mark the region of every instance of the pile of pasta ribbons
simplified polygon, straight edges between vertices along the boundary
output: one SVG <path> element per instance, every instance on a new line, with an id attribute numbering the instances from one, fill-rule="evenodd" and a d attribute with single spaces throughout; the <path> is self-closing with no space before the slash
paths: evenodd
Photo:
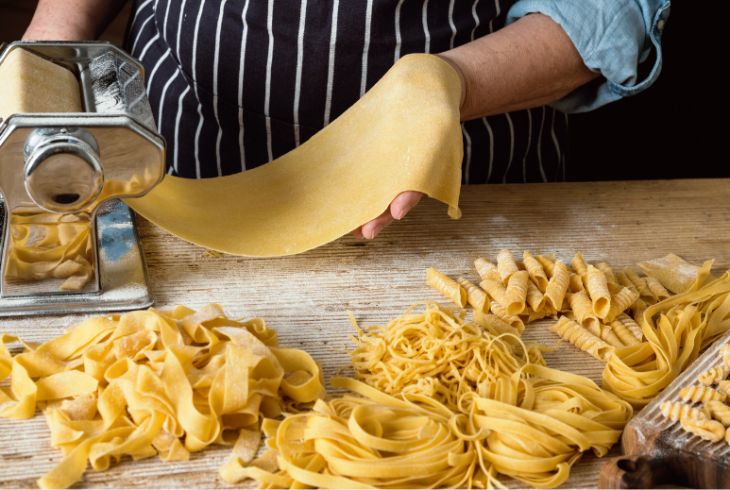
<path id="1" fill-rule="evenodd" d="M 10 239 L 12 243 L 7 264 L 6 279 L 10 281 L 38 281 L 48 279 L 66 279 L 60 286 L 60 290 L 81 290 L 94 276 L 93 263 L 93 248 L 90 217 L 85 213 L 72 214 L 37 213 L 24 216 L 13 216 L 10 225 Z"/>
<path id="2" fill-rule="evenodd" d="M 525 345 L 518 336 L 466 321 L 464 310 L 443 308 L 427 301 L 423 313 L 413 312 L 413 307 L 386 327 L 370 327 L 366 333 L 358 328 L 357 347 L 350 353 L 357 380 L 334 378 L 330 384 L 358 394 L 316 403 L 313 412 L 285 419 L 282 423 L 265 421 L 269 447 L 279 452 L 275 470 L 231 462 L 221 474 L 227 482 L 236 482 L 248 477 L 257 479 L 264 487 L 295 487 L 302 484 L 324 488 L 411 488 L 464 486 L 482 488 L 502 487 L 496 476 L 503 473 L 537 488 L 552 488 L 567 481 L 572 466 L 588 449 L 601 457 L 614 445 L 633 412 L 631 406 L 584 377 L 545 368 L 540 345 Z"/>
<path id="3" fill-rule="evenodd" d="M 182 306 L 170 311 L 148 310 L 88 319 L 63 335 L 41 345 L 25 344 L 25 351 L 13 357 L 5 344 L 16 341 L 15 337 L 4 335 L 0 344 L 0 380 L 11 376 L 11 388 L 0 388 L 0 416 L 19 419 L 32 418 L 37 407 L 43 411 L 51 430 L 52 444 L 63 451 L 64 459 L 38 482 L 41 488 L 67 488 L 82 477 L 88 460 L 96 470 L 103 470 L 126 454 L 136 460 L 158 455 L 165 461 L 187 460 L 190 452 L 200 451 L 212 444 L 234 445 L 234 457 L 251 461 L 260 443 L 260 416 L 272 417 L 306 408 L 325 395 L 322 369 L 307 353 L 295 349 L 278 347 L 277 336 L 260 318 L 242 322 L 227 318 L 219 305 L 209 305 L 196 312 Z"/>

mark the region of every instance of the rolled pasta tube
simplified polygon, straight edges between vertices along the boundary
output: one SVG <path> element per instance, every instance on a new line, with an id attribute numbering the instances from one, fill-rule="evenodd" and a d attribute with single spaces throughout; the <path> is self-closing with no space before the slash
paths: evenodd
<path id="1" fill-rule="evenodd" d="M 485 280 L 480 283 L 481 288 L 486 291 L 491 298 L 495 301 L 503 305 L 505 304 L 506 288 L 502 283 L 501 280 L 497 281 L 493 280 Z"/>
<path id="2" fill-rule="evenodd" d="M 639 295 L 639 293 L 632 281 L 629 279 L 623 271 L 616 273 L 616 278 L 619 285 L 629 288 L 633 292 Z"/>
<path id="3" fill-rule="evenodd" d="M 475 266 L 482 280 L 488 280 L 501 281 L 501 277 L 498 268 L 493 264 L 487 260 L 483 258 L 478 258 L 475 262 Z"/>
<path id="4" fill-rule="evenodd" d="M 726 368 L 730 369 L 730 344 L 725 344 L 720 350 L 720 355 L 722 356 L 723 362 Z"/>
<path id="5" fill-rule="evenodd" d="M 651 293 L 645 280 L 639 277 L 637 273 L 629 266 L 626 266 L 623 270 L 624 273 L 628 278 L 634 285 L 641 296 L 644 297 L 654 298 L 653 294 Z"/>
<path id="6" fill-rule="evenodd" d="M 603 273 L 604 273 L 609 288 L 616 287 L 617 285 L 617 280 L 615 275 L 611 267 L 606 263 L 601 262 L 596 264 L 595 267 Z"/>
<path id="7" fill-rule="evenodd" d="M 580 252 L 577 252 L 572 260 L 572 264 L 575 269 L 576 273 L 583 279 L 585 285 L 587 286 L 587 269 L 588 265 Z"/>
<path id="8" fill-rule="evenodd" d="M 514 328 L 517 329 L 520 335 L 524 332 L 524 322 L 518 317 L 513 315 L 509 315 L 504 307 L 500 303 L 496 302 L 492 302 L 490 306 L 491 312 L 500 319 L 508 324 Z"/>
<path id="9" fill-rule="evenodd" d="M 608 315 L 611 303 L 611 297 L 608 289 L 605 275 L 602 272 L 591 265 L 589 265 L 586 272 L 587 288 L 590 297 L 593 303 L 593 310 L 598 318 L 603 319 Z"/>
<path id="10" fill-rule="evenodd" d="M 517 315 L 521 313 L 525 308 L 529 279 L 529 273 L 526 271 L 519 271 L 514 273 L 509 277 L 508 284 L 504 298 L 505 302 L 504 306 L 506 307 L 508 314 Z"/>
<path id="11" fill-rule="evenodd" d="M 723 439 L 725 435 L 725 427 L 719 422 L 715 420 L 697 420 L 690 418 L 682 418 L 680 421 L 682 428 L 686 431 L 697 435 L 706 440 L 717 442 Z"/>
<path id="12" fill-rule="evenodd" d="M 600 322 L 593 312 L 593 304 L 585 291 L 580 291 L 580 292 L 567 295 L 571 308 L 578 322 L 581 325 L 595 335 L 600 335 Z"/>
<path id="13" fill-rule="evenodd" d="M 691 418 L 697 420 L 710 420 L 710 414 L 709 410 L 705 408 L 701 409 L 695 408 L 684 403 L 665 401 L 660 406 L 660 410 L 664 416 L 676 422 L 683 418 Z"/>
<path id="14" fill-rule="evenodd" d="M 548 316 L 548 312 L 544 310 L 538 311 L 534 311 L 532 308 L 526 307 L 524 311 L 517 316 L 523 321 L 524 325 L 540 319 L 544 318 Z"/>
<path id="15" fill-rule="evenodd" d="M 488 311 L 490 303 L 488 295 L 480 288 L 461 276 L 457 281 L 460 286 L 467 292 L 467 303 L 469 304 L 477 310 L 484 312 Z"/>
<path id="16" fill-rule="evenodd" d="M 513 255 L 510 251 L 505 249 L 500 252 L 497 257 L 497 265 L 500 275 L 501 279 L 503 283 L 507 284 L 509 277 L 514 273 L 520 271 L 516 264 L 515 259 Z"/>
<path id="17" fill-rule="evenodd" d="M 618 314 L 617 320 L 623 324 L 627 329 L 638 341 L 642 342 L 644 338 L 643 332 L 640 326 L 630 316 L 625 313 Z"/>
<path id="18" fill-rule="evenodd" d="M 496 316 L 490 313 L 484 313 L 478 310 L 476 310 L 473 315 L 473 320 L 478 324 L 488 330 L 494 330 L 497 335 L 510 334 L 520 337 L 520 333 L 518 329 L 505 322 Z"/>
<path id="19" fill-rule="evenodd" d="M 546 300 L 544 295 L 533 282 L 529 282 L 528 285 L 526 300 L 527 302 L 534 311 L 542 311 L 545 305 Z"/>
<path id="20" fill-rule="evenodd" d="M 641 343 L 628 329 L 625 325 L 618 320 L 614 320 L 610 325 L 613 331 L 618 338 L 624 345 L 629 346 L 640 345 Z"/>
<path id="21" fill-rule="evenodd" d="M 643 326 L 644 318 L 644 312 L 649 306 L 639 297 L 630 307 L 630 311 L 631 309 L 633 319 L 639 326 Z"/>
<path id="22" fill-rule="evenodd" d="M 548 279 L 552 277 L 555 266 L 555 262 L 551 258 L 539 255 L 534 258 L 543 266 L 543 269 Z"/>
<path id="23" fill-rule="evenodd" d="M 569 277 L 569 290 L 576 292 L 583 291 L 585 290 L 583 282 L 581 277 L 576 273 L 571 273 Z"/>
<path id="24" fill-rule="evenodd" d="M 647 276 L 643 278 L 646 282 L 649 289 L 656 299 L 658 301 L 662 301 L 670 297 L 670 293 L 665 289 L 657 279 L 651 276 Z"/>
<path id="25" fill-rule="evenodd" d="M 548 282 L 548 278 L 541 263 L 536 259 L 526 250 L 523 254 L 524 263 L 530 277 L 541 293 L 545 293 Z"/>
<path id="26" fill-rule="evenodd" d="M 606 362 L 611 356 L 615 349 L 600 338 L 594 335 L 577 323 L 563 316 L 557 323 L 549 327 L 551 331 L 555 332 L 563 339 L 568 341 L 580 349 L 586 352 L 602 362 Z"/>
<path id="27" fill-rule="evenodd" d="M 635 301 L 639 299 L 639 294 L 633 292 L 624 286 L 617 294 L 611 294 L 611 299 L 610 308 L 605 320 L 607 322 L 612 322 L 616 317 L 627 309 Z"/>
<path id="28" fill-rule="evenodd" d="M 545 294 L 546 298 L 546 304 L 556 310 L 561 310 L 565 296 L 569 283 L 569 272 L 566 266 L 559 259 L 555 264 L 552 276 L 549 281 Z"/>
<path id="29" fill-rule="evenodd" d="M 600 324 L 600 333 L 599 337 L 607 343 L 612 346 L 618 349 L 624 348 L 626 346 L 619 338 L 610 325 Z"/>
<path id="30" fill-rule="evenodd" d="M 466 291 L 456 282 L 433 268 L 429 268 L 427 271 L 427 284 L 440 292 L 462 308 L 466 305 L 467 299 Z"/>

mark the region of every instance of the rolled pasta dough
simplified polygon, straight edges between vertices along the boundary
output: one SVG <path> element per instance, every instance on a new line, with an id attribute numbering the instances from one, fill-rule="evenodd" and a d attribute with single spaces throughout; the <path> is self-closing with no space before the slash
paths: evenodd
<path id="1" fill-rule="evenodd" d="M 157 225 L 183 239 L 207 248 L 236 255 L 257 256 L 280 256 L 300 253 L 332 241 L 382 214 L 398 194 L 404 191 L 420 191 L 449 205 L 449 214 L 453 219 L 461 216 L 458 207 L 463 149 L 459 120 L 460 78 L 449 64 L 435 56 L 418 54 L 403 57 L 352 107 L 304 144 L 268 164 L 236 175 L 200 180 L 185 179 L 167 176 L 162 183 L 142 198 L 125 200 L 133 209 Z"/>

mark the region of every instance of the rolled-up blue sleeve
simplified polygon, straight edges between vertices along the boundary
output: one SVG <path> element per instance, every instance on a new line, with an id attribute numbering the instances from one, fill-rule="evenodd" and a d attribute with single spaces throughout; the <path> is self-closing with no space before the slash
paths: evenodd
<path id="1" fill-rule="evenodd" d="M 570 113 L 588 111 L 624 97 L 636 94 L 648 88 L 659 76 L 662 64 L 661 36 L 670 12 L 670 0 L 519 0 L 510 9 L 507 16 L 507 25 L 530 13 L 541 13 L 549 16 L 562 26 L 573 42 L 587 67 L 602 76 L 549 105 L 559 110 Z M 655 61 L 650 73 L 643 81 L 638 79 L 638 65 L 648 59 L 653 49 L 655 52 Z"/>

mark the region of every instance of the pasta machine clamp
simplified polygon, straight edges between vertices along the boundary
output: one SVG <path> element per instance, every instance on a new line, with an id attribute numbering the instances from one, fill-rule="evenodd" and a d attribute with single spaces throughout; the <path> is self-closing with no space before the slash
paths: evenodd
<path id="1" fill-rule="evenodd" d="M 42 113 L 14 114 L 0 121 L 0 205 L 4 206 L 0 218 L 0 317 L 81 312 L 103 312 L 145 308 L 153 303 L 145 261 L 134 214 L 119 198 L 143 196 L 163 179 L 165 167 L 165 141 L 157 131 L 144 86 L 142 65 L 113 44 L 100 42 L 15 42 L 6 46 L 0 45 L 0 66 L 14 49 L 22 49 L 70 70 L 78 80 L 83 110 L 78 113 Z"/>

